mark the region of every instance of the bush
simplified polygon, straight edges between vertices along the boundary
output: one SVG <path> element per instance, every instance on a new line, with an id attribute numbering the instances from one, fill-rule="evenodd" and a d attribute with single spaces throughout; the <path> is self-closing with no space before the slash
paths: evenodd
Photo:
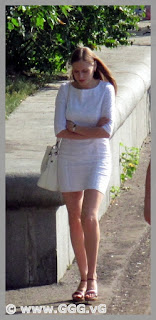
<path id="1" fill-rule="evenodd" d="M 36 71 L 53 73 L 66 70 L 66 63 L 69 58 L 71 53 L 80 42 L 93 49 L 97 49 L 102 45 L 113 48 L 119 45 L 125 45 L 129 44 L 130 31 L 137 27 L 137 24 L 140 18 L 136 13 L 137 6 L 49 6 L 6 6 L 6 55 L 7 73 L 20 72 L 29 72 Z"/>

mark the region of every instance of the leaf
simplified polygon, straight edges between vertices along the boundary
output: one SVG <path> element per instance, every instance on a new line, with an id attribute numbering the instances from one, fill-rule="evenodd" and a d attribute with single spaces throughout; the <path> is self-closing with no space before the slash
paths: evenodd
<path id="1" fill-rule="evenodd" d="M 124 144 L 120 142 L 120 144 L 119 145 L 123 147 L 124 147 Z"/>
<path id="2" fill-rule="evenodd" d="M 19 6 L 18 7 L 18 11 L 22 10 L 22 12 L 25 12 L 26 10 L 26 6 L 22 5 L 21 5 Z"/>
<path id="3" fill-rule="evenodd" d="M 115 188 L 116 187 L 112 186 L 110 192 L 113 193 L 115 192 Z"/>
<path id="4" fill-rule="evenodd" d="M 11 20 L 12 24 L 18 27 L 19 25 L 19 23 L 17 19 L 13 18 Z"/>
<path id="5" fill-rule="evenodd" d="M 43 29 L 45 20 L 44 19 L 43 17 L 39 16 L 38 16 L 36 20 L 36 26 L 42 29 Z"/>
<path id="6" fill-rule="evenodd" d="M 79 6 L 77 8 L 79 12 L 82 12 L 82 8 L 83 7 Z"/>
<path id="7" fill-rule="evenodd" d="M 70 6 L 64 5 L 66 6 L 60 6 L 62 12 L 67 18 L 68 14 L 68 10 L 69 12 L 71 10 L 71 6 Z"/>
<path id="8" fill-rule="evenodd" d="M 128 169 L 127 172 L 127 176 L 130 178 L 132 178 L 132 171 Z"/>
<path id="9" fill-rule="evenodd" d="M 49 25 L 51 28 L 52 30 L 54 27 L 54 25 L 56 21 L 55 21 L 54 17 L 48 16 L 47 19 L 47 21 Z"/>
<path id="10" fill-rule="evenodd" d="M 125 180 L 125 175 L 123 174 L 121 174 L 120 177 L 123 183 Z"/>
<path id="11" fill-rule="evenodd" d="M 10 31 L 14 29 L 14 25 L 10 22 L 8 22 L 7 26 L 8 24 L 8 28 Z"/>

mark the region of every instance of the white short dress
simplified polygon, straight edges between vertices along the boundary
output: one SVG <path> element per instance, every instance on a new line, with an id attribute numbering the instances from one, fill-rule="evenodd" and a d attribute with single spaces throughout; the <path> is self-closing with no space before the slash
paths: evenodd
<path id="1" fill-rule="evenodd" d="M 61 142 L 58 159 L 58 175 L 59 187 L 61 192 L 69 192 L 82 191 L 88 189 L 95 189 L 104 194 L 108 185 L 111 173 L 111 156 L 109 138 L 96 138 L 81 140 L 65 139 L 64 137 Z M 54 127 L 55 131 L 55 135 L 66 129 L 66 120 L 70 120 L 80 126 L 95 127 L 100 118 L 105 116 L 111 120 L 102 128 L 111 135 L 113 131 L 115 96 L 114 86 L 108 82 L 100 80 L 99 84 L 95 87 L 90 89 L 79 89 L 74 87 L 70 82 L 62 84 L 59 89 L 56 99 L 55 114 Z"/>

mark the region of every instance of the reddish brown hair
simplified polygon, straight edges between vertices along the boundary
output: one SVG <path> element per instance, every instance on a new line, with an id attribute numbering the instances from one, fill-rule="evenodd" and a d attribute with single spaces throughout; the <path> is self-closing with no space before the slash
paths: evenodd
<path id="1" fill-rule="evenodd" d="M 76 48 L 72 55 L 71 60 L 71 65 L 75 62 L 82 60 L 87 62 L 92 63 L 93 63 L 95 60 L 97 64 L 97 68 L 95 72 L 94 73 L 94 77 L 95 79 L 106 80 L 111 83 L 114 87 L 115 91 L 116 94 L 117 92 L 117 85 L 116 81 L 112 75 L 110 70 L 109 69 L 98 56 L 96 56 L 92 50 L 90 48 L 86 47 L 79 47 L 77 48 Z"/>

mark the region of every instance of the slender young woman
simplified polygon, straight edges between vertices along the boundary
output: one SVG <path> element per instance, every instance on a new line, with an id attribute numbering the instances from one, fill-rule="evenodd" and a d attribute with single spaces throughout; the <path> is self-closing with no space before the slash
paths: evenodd
<path id="1" fill-rule="evenodd" d="M 79 47 L 74 52 L 71 58 L 72 76 L 70 81 L 61 85 L 56 98 L 55 119 L 54 123 L 55 133 L 58 138 L 62 138 L 58 158 L 58 175 L 59 185 L 68 211 L 71 240 L 80 274 L 80 282 L 78 288 L 72 295 L 73 301 L 91 301 L 97 299 L 97 261 L 100 237 L 99 223 L 98 218 L 98 211 L 102 200 L 108 185 L 111 173 L 111 156 L 109 140 L 113 131 L 115 99 L 115 95 L 117 88 L 116 82 L 107 66 L 96 56 L 92 50 L 87 47 Z"/>

